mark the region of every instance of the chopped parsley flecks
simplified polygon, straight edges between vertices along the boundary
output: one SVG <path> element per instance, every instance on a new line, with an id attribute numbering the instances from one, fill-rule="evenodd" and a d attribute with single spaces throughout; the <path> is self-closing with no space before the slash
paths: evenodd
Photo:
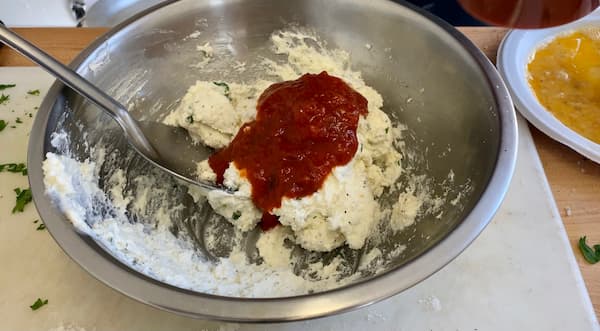
<path id="1" fill-rule="evenodd" d="M 28 174 L 27 170 L 27 166 L 23 163 L 8 163 L 6 164 L 0 164 L 0 172 L 6 171 L 7 172 L 18 173 L 22 173 L 22 175 L 26 175 Z"/>
<path id="2" fill-rule="evenodd" d="M 600 244 L 597 244 L 593 246 L 593 248 L 587 245 L 586 240 L 586 236 L 584 236 L 579 239 L 578 246 L 585 260 L 591 264 L 596 264 L 594 263 L 600 262 Z"/>
<path id="3" fill-rule="evenodd" d="M 241 217 L 242 213 L 239 211 L 235 211 L 232 215 L 232 219 L 235 220 L 239 219 Z"/>
<path id="4" fill-rule="evenodd" d="M 20 117 L 17 117 L 16 119 L 16 123 L 21 124 L 23 123 Z"/>
<path id="5" fill-rule="evenodd" d="M 40 94 L 40 90 L 38 89 L 34 90 L 31 90 L 27 91 L 27 94 L 35 96 L 39 96 Z"/>
<path id="6" fill-rule="evenodd" d="M 12 88 L 16 86 L 16 84 L 0 84 L 0 91 L 3 90 L 10 88 Z"/>
<path id="7" fill-rule="evenodd" d="M 0 131 L 3 131 L 6 127 L 8 124 L 9 123 L 3 120 L 0 120 Z"/>
<path id="8" fill-rule="evenodd" d="M 1 94 L 0 97 L 0 105 L 7 103 L 9 101 L 10 97 L 9 95 Z"/>
<path id="9" fill-rule="evenodd" d="M 187 123 L 192 124 L 194 123 L 194 119 L 192 115 L 190 115 L 186 117 L 186 121 Z"/>
<path id="10" fill-rule="evenodd" d="M 30 189 L 25 189 L 15 188 L 14 191 L 16 194 L 16 203 L 13 209 L 12 208 L 12 213 L 21 212 L 23 212 L 26 205 L 32 201 L 32 194 Z"/>
<path id="11" fill-rule="evenodd" d="M 43 306 L 48 304 L 48 300 L 47 299 L 43 300 L 40 298 L 39 298 L 29 307 L 33 310 L 36 310 L 42 307 Z"/>
<path id="12" fill-rule="evenodd" d="M 46 229 L 46 227 L 44 223 L 40 223 L 36 229 L 36 230 L 40 231 Z"/>
<path id="13" fill-rule="evenodd" d="M 224 96 L 228 98 L 230 101 L 232 100 L 230 96 L 230 89 L 228 84 L 224 82 L 212 82 L 217 86 L 219 86 L 224 88 Z"/>

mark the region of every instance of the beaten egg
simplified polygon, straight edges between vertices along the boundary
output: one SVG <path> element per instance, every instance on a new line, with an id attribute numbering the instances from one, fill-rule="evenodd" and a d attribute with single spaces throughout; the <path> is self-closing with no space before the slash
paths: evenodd
<path id="1" fill-rule="evenodd" d="M 553 40 L 537 49 L 528 65 L 529 83 L 540 103 L 559 120 L 564 124 L 581 135 L 596 143 L 600 143 L 600 27 L 589 27 L 559 36 Z"/>

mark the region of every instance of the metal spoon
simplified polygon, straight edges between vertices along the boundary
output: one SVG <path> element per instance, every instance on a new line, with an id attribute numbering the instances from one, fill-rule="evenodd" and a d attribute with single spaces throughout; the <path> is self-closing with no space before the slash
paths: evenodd
<path id="1" fill-rule="evenodd" d="M 75 72 L 26 40 L 0 24 L 0 40 L 27 58 L 36 63 L 72 89 L 101 108 L 117 122 L 123 131 L 129 144 L 141 155 L 156 166 L 179 179 L 198 186 L 206 192 L 215 189 L 227 191 L 224 187 L 217 186 L 209 182 L 196 179 L 195 173 L 198 162 L 207 159 L 212 152 L 208 147 L 198 144 L 194 144 L 185 129 L 165 125 L 157 122 L 137 121 L 132 117 L 124 106 Z"/>

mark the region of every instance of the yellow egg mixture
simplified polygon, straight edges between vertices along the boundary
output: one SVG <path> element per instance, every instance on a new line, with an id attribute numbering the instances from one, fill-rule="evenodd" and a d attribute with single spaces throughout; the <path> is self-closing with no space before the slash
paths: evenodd
<path id="1" fill-rule="evenodd" d="M 600 28 L 591 27 L 560 36 L 538 49 L 528 65 L 529 83 L 541 104 L 565 125 L 594 142 L 600 143 Z"/>

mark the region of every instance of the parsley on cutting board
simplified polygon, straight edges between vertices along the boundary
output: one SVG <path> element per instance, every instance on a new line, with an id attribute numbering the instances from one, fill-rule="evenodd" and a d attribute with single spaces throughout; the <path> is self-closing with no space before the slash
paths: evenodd
<path id="1" fill-rule="evenodd" d="M 23 163 L 8 163 L 6 164 L 0 164 L 0 172 L 5 172 L 3 171 L 15 173 L 20 173 L 25 176 L 29 173 L 28 172 L 26 165 Z"/>
<path id="2" fill-rule="evenodd" d="M 26 205 L 32 201 L 32 194 L 30 189 L 29 188 L 25 189 L 15 188 L 14 191 L 16 194 L 16 202 L 15 206 L 12 210 L 13 214 L 17 212 L 23 212 Z"/>
<path id="3" fill-rule="evenodd" d="M 10 98 L 10 95 L 0 94 L 0 105 L 7 103 Z"/>
<path id="4" fill-rule="evenodd" d="M 16 84 L 0 84 L 0 91 L 3 90 L 10 88 L 12 88 L 16 86 Z"/>
<path id="5" fill-rule="evenodd" d="M 584 236 L 579 239 L 578 246 L 585 260 L 591 264 L 596 264 L 594 263 L 600 262 L 600 244 L 593 245 L 593 248 L 587 245 L 586 240 L 586 236 Z"/>
<path id="6" fill-rule="evenodd" d="M 48 304 L 48 299 L 43 300 L 40 298 L 38 298 L 33 304 L 29 306 L 31 309 L 32 310 L 37 310 L 43 306 Z"/>

